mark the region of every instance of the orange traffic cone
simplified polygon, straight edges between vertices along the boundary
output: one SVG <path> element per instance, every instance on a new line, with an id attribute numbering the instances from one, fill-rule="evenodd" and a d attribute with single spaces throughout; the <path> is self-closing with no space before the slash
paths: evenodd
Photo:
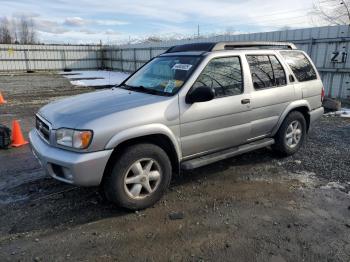
<path id="1" fill-rule="evenodd" d="M 3 97 L 0 91 L 0 105 L 6 103 L 8 102 L 3 98 Z"/>
<path id="2" fill-rule="evenodd" d="M 28 144 L 28 141 L 25 140 L 22 133 L 18 120 L 14 120 L 12 124 L 12 142 L 11 146 L 15 147 L 19 147 L 23 145 Z"/>

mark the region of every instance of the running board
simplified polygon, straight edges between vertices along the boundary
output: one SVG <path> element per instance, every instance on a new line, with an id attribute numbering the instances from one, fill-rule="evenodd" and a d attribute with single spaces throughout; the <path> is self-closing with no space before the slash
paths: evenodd
<path id="1" fill-rule="evenodd" d="M 238 155 L 269 146 L 275 143 L 275 140 L 272 138 L 267 138 L 260 140 L 247 144 L 237 147 L 231 148 L 221 151 L 200 157 L 185 161 L 181 163 L 181 168 L 185 170 L 189 170 L 197 168 L 203 166 L 232 157 Z"/>

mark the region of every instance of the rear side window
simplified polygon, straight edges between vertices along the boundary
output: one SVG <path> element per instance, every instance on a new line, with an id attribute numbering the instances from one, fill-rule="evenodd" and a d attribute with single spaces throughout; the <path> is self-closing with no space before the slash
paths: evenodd
<path id="1" fill-rule="evenodd" d="M 284 58 L 286 62 L 290 67 L 298 80 L 300 82 L 308 81 L 317 79 L 317 76 L 315 71 L 312 65 L 305 55 L 301 52 L 291 51 L 281 51 L 280 53 Z"/>
<path id="2" fill-rule="evenodd" d="M 278 60 L 274 55 L 248 55 L 247 58 L 250 67 L 253 84 L 256 90 L 262 89 L 282 86 L 286 85 L 286 75 L 284 70 L 281 64 Z"/>
<path id="3" fill-rule="evenodd" d="M 243 81 L 241 63 L 239 57 L 224 57 L 220 58 L 215 58 L 210 61 L 200 75 L 194 85 L 194 87 L 204 86 L 208 86 L 214 89 L 216 97 L 220 97 L 237 95 L 243 93 Z"/>

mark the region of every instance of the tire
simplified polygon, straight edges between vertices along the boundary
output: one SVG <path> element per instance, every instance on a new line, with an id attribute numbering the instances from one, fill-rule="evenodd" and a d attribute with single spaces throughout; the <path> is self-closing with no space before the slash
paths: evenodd
<path id="1" fill-rule="evenodd" d="M 303 143 L 305 139 L 306 133 L 306 121 L 302 113 L 295 111 L 291 111 L 285 119 L 279 129 L 275 137 L 275 143 L 272 147 L 276 152 L 283 156 L 290 156 L 294 154 L 299 150 Z M 293 130 L 292 128 L 293 125 Z M 288 134 L 288 139 L 287 137 Z"/>
<path id="2" fill-rule="evenodd" d="M 157 145 L 144 143 L 133 145 L 127 148 L 122 152 L 121 156 L 117 158 L 110 174 L 104 181 L 104 191 L 108 200 L 122 207 L 132 210 L 139 210 L 147 208 L 154 205 L 163 195 L 167 189 L 171 181 L 172 171 L 171 163 L 168 156 L 164 150 Z"/>

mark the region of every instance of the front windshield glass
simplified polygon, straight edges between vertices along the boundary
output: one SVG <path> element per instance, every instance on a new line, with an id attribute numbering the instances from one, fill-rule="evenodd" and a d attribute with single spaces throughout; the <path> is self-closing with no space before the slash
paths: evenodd
<path id="1" fill-rule="evenodd" d="M 201 57 L 197 56 L 167 56 L 165 57 L 158 57 L 147 64 L 137 72 L 128 80 L 124 83 L 125 87 L 137 91 L 141 91 L 164 95 L 173 95 L 182 87 L 184 83 L 191 74 L 199 62 Z"/>

